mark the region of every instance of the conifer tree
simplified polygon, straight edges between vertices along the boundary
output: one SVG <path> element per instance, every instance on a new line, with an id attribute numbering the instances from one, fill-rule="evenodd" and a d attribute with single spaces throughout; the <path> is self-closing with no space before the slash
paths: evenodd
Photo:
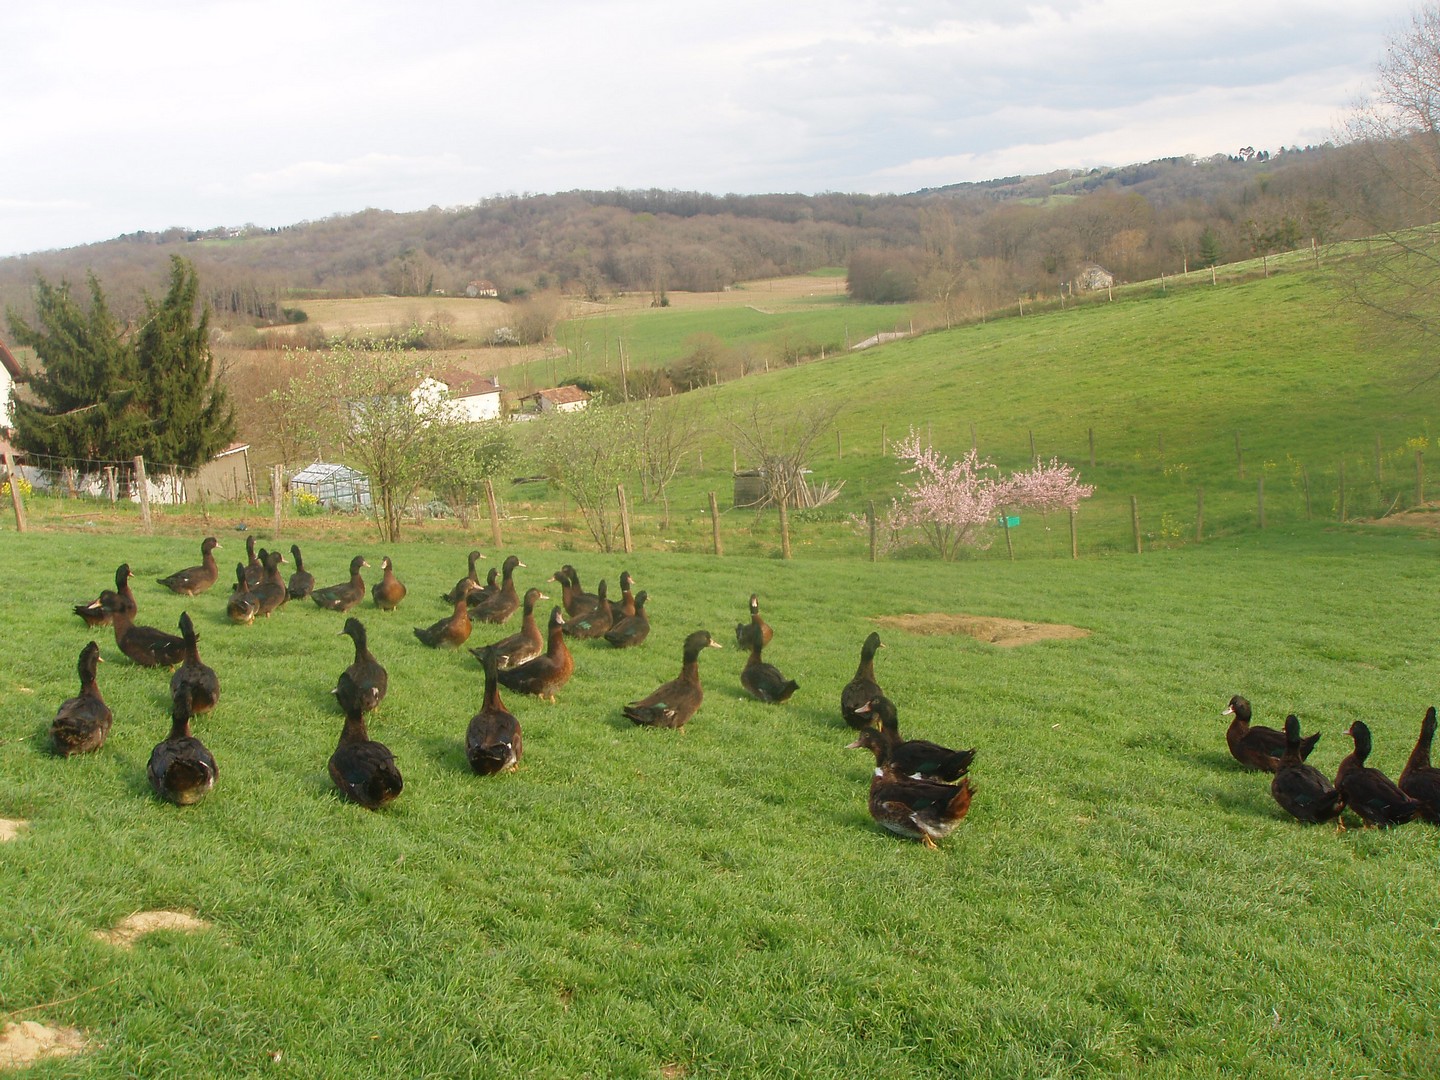
<path id="1" fill-rule="evenodd" d="M 197 468 L 234 437 L 234 413 L 222 387 L 212 383 L 212 361 L 208 343 L 208 310 L 196 315 L 198 283 L 192 264 L 173 257 L 169 290 L 159 302 L 147 298 L 145 320 L 132 334 L 113 317 L 96 276 L 88 275 L 89 305 L 83 307 L 72 295 L 68 281 L 53 286 L 42 277 L 36 280 L 36 325 L 7 310 L 8 321 L 16 343 L 34 349 L 42 369 L 29 375 L 32 400 L 18 399 L 13 410 L 17 445 L 31 453 L 74 459 L 84 468 L 95 462 L 123 460 L 140 454 L 157 463 Z"/>
<path id="2" fill-rule="evenodd" d="M 133 338 L 141 396 L 150 426 L 144 452 L 152 460 L 194 468 L 200 466 L 233 439 L 235 428 L 233 409 L 222 386 L 212 383 L 213 366 L 209 343 L 209 310 L 205 307 L 196 318 L 198 279 L 192 264 L 172 255 L 169 291 L 159 303 L 146 297 L 146 317 Z"/>

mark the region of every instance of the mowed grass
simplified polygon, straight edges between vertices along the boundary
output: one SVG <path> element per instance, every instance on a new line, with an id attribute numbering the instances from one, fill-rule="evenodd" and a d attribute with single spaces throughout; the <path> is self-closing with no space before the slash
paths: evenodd
<path id="1" fill-rule="evenodd" d="M 1388 832 L 1299 827 L 1272 804 L 1266 776 L 1242 772 L 1225 751 L 1221 711 L 1232 692 L 1249 696 L 1262 723 L 1294 711 L 1324 735 L 1312 761 L 1331 771 L 1348 748 L 1343 728 L 1363 717 L 1376 733 L 1375 765 L 1397 774 L 1437 685 L 1434 542 L 1400 531 L 1332 531 L 1316 525 L 1138 557 L 1047 562 L 871 563 L 638 554 L 627 559 L 523 550 L 522 588 L 572 560 L 589 587 L 627 567 L 650 593 L 654 632 L 639 651 L 577 643 L 576 675 L 555 706 L 506 695 L 526 734 L 521 772 L 487 780 L 469 774 L 460 743 L 482 688 L 473 658 L 424 649 L 409 632 L 443 613 L 437 596 L 463 574 L 466 545 L 302 546 L 322 584 L 341 579 L 351 554 L 390 555 L 412 594 L 394 615 L 360 609 L 392 687 L 370 730 L 397 753 L 408 786 L 389 810 L 372 814 L 338 799 L 324 770 L 341 721 L 328 689 L 352 655 L 338 615 L 296 602 L 251 629 L 225 623 L 222 588 L 187 602 L 151 580 L 195 560 L 195 540 L 5 532 L 0 538 L 0 815 L 32 823 L 1 851 L 0 1011 L 86 1030 L 92 1049 L 36 1075 L 704 1076 L 1430 1076 L 1437 1039 L 1436 830 L 1416 824 Z M 195 725 L 220 762 L 219 785 L 203 805 L 182 811 L 149 795 L 144 761 L 167 727 L 167 675 L 130 665 L 103 629 L 101 685 L 117 721 L 101 752 L 70 761 L 46 755 L 42 731 L 73 686 L 75 657 L 90 635 L 67 608 L 104 587 L 122 559 L 134 566 L 141 622 L 169 628 L 188 607 L 224 688 L 218 710 Z M 880 830 L 865 810 L 870 763 L 838 719 L 837 699 L 874 617 L 933 610 L 1082 625 L 1090 637 L 1003 650 L 969 639 L 886 632 L 876 668 L 908 735 L 979 748 L 972 813 L 936 853 Z M 706 702 L 685 733 L 633 729 L 617 709 L 676 673 L 682 636 L 703 626 L 730 646 L 701 657 Z M 777 634 L 766 656 L 802 685 L 789 705 L 767 708 L 742 696 L 732 632 L 754 590 Z M 214 924 L 199 935 L 155 934 L 124 953 L 89 936 L 137 909 L 187 909 Z M 222 566 L 239 558 L 240 534 L 225 534 Z"/>

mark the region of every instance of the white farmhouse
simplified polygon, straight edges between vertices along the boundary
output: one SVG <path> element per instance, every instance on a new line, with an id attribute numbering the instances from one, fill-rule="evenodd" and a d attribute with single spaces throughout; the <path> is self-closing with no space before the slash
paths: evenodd
<path id="1" fill-rule="evenodd" d="M 9 430 L 13 423 L 10 407 L 13 385 L 23 378 L 23 371 L 18 362 L 4 343 L 0 341 L 0 433 Z"/>
<path id="2" fill-rule="evenodd" d="M 542 389 L 522 398 L 522 403 L 533 402 L 534 410 L 539 413 L 556 412 L 569 412 L 578 411 L 587 407 L 590 400 L 590 394 L 577 386 L 568 385 L 552 388 Z"/>
<path id="3" fill-rule="evenodd" d="M 436 376 L 424 379 L 411 394 L 418 408 L 444 401 L 446 413 L 457 421 L 477 422 L 500 419 L 502 415 L 501 389 L 497 378 L 481 376 L 457 369 L 451 369 Z"/>

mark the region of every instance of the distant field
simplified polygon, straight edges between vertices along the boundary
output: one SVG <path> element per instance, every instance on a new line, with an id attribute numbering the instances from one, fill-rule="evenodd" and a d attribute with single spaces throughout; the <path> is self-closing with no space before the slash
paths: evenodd
<path id="1" fill-rule="evenodd" d="M 447 325 L 458 335 L 468 338 L 482 337 L 510 320 L 510 307 L 497 300 L 444 297 L 381 297 L 304 300 L 293 305 L 306 312 L 310 324 L 323 326 L 327 333 L 340 334 L 348 330 L 383 331 L 392 327 L 403 329 L 413 325 L 437 322 Z M 270 332 L 290 332 L 291 326 L 270 328 Z"/>

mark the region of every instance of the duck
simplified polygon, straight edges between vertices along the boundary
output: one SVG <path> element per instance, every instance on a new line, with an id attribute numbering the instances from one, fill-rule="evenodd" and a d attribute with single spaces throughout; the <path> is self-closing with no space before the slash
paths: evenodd
<path id="1" fill-rule="evenodd" d="M 1298 821 L 1314 824 L 1340 818 L 1344 805 L 1340 792 L 1320 770 L 1304 762 L 1301 755 L 1300 721 L 1291 713 L 1285 720 L 1286 749 L 1278 764 L 1271 782 L 1271 794 L 1278 805 Z"/>
<path id="2" fill-rule="evenodd" d="M 1420 806 L 1379 770 L 1364 764 L 1372 748 L 1372 739 L 1367 723 L 1357 720 L 1346 730 L 1354 742 L 1354 750 L 1341 761 L 1335 777 L 1334 784 L 1346 806 L 1362 819 L 1365 826 L 1383 828 L 1408 822 L 1419 814 Z"/>
<path id="3" fill-rule="evenodd" d="M 547 624 L 547 647 L 544 653 L 509 670 L 497 672 L 501 684 L 509 689 L 545 698 L 554 703 L 556 694 L 573 675 L 573 658 L 565 642 L 563 631 L 565 619 L 557 605 L 552 608 Z"/>
<path id="4" fill-rule="evenodd" d="M 1431 765 L 1431 746 L 1436 732 L 1437 722 L 1435 707 L 1430 706 L 1425 714 L 1416 744 L 1398 780 L 1398 787 L 1420 806 L 1419 816 L 1430 823 L 1440 824 L 1440 770 Z"/>
<path id="5" fill-rule="evenodd" d="M 555 580 L 562 582 L 562 602 L 566 614 L 572 618 L 587 613 L 599 604 L 599 595 L 584 591 L 577 572 L 571 564 L 565 564 L 555 576 Z M 568 589 L 563 587 L 568 584 Z"/>
<path id="6" fill-rule="evenodd" d="M 89 629 L 94 629 L 111 625 L 111 611 L 105 607 L 103 595 L 86 603 L 74 605 L 72 609 L 74 614 L 81 618 Z"/>
<path id="7" fill-rule="evenodd" d="M 882 695 L 857 709 L 858 714 L 871 716 L 879 725 L 879 730 L 868 728 L 861 731 L 861 740 L 872 739 L 875 746 L 883 747 L 883 759 L 877 750 L 877 763 L 888 762 L 897 774 L 953 783 L 967 773 L 977 753 L 975 748 L 956 750 L 925 740 L 906 740 L 901 737 L 898 727 L 898 711 L 893 701 Z M 874 748 L 869 741 L 866 748 Z"/>
<path id="8" fill-rule="evenodd" d="M 769 644 L 773 636 L 773 629 L 760 617 L 758 595 L 753 593 L 749 597 L 750 621 L 745 623 L 737 623 L 735 630 L 737 645 L 741 648 L 749 648 L 752 637 L 759 635 L 761 648 Z"/>
<path id="9" fill-rule="evenodd" d="M 520 631 L 483 647 L 472 647 L 469 651 L 483 663 L 485 650 L 493 648 L 496 653 L 498 670 L 509 670 L 544 653 L 546 642 L 535 621 L 534 608 L 539 601 L 550 598 L 539 589 L 532 587 L 526 591 L 522 604 L 522 621 Z"/>
<path id="10" fill-rule="evenodd" d="M 172 700 L 172 721 L 169 735 L 153 748 L 147 767 L 148 779 L 157 796 L 176 805 L 192 805 L 200 801 L 214 786 L 219 771 L 214 757 L 199 739 L 191 734 L 190 723 L 192 715 L 192 689 L 187 684 Z"/>
<path id="11" fill-rule="evenodd" d="M 218 577 L 218 567 L 213 552 L 220 546 L 216 537 L 210 536 L 202 540 L 201 551 L 202 565 L 189 567 L 178 571 L 166 577 L 157 579 L 157 583 L 180 595 L 193 597 L 206 591 L 214 585 Z"/>
<path id="12" fill-rule="evenodd" d="M 876 651 L 884 646 L 877 632 L 871 632 L 863 642 L 859 662 L 854 677 L 841 689 L 840 708 L 842 718 L 852 728 L 860 729 L 870 725 L 871 715 L 856 712 L 860 707 L 884 695 L 874 676 L 873 662 Z"/>
<path id="13" fill-rule="evenodd" d="M 287 593 L 290 599 L 297 600 L 302 600 L 309 597 L 314 590 L 315 582 L 313 575 L 304 568 L 302 554 L 297 544 L 292 544 L 289 548 L 294 560 L 295 570 L 290 576 L 287 585 Z"/>
<path id="14" fill-rule="evenodd" d="M 79 653 L 77 667 L 80 683 L 79 694 L 61 704 L 49 728 L 49 744 L 52 751 L 61 757 L 98 750 L 104 743 L 112 725 L 113 717 L 100 692 L 97 681 L 98 664 L 103 661 L 98 644 L 92 640 Z"/>
<path id="15" fill-rule="evenodd" d="M 328 771 L 335 785 L 345 797 L 370 810 L 377 810 L 394 800 L 403 790 L 403 779 L 392 752 L 385 745 L 370 739 L 362 709 L 353 702 L 345 708 L 345 720 L 337 745 L 328 762 Z"/>
<path id="16" fill-rule="evenodd" d="M 872 774 L 868 805 L 871 816 L 882 827 L 899 835 L 920 840 L 928 849 L 937 849 L 935 841 L 949 835 L 968 813 L 973 793 L 969 776 L 962 777 L 957 785 L 899 775 L 890 765 L 877 763 Z M 849 748 L 872 748 L 880 736 L 871 732 L 864 732 Z"/>
<path id="17" fill-rule="evenodd" d="M 635 613 L 632 615 L 615 622 L 603 637 L 612 647 L 625 648 L 637 646 L 644 642 L 650 630 L 649 620 L 645 610 L 645 605 L 648 600 L 648 591 L 642 589 L 634 598 Z"/>
<path id="18" fill-rule="evenodd" d="M 350 616 L 339 633 L 350 637 L 354 645 L 354 660 L 340 675 L 333 691 L 343 711 L 356 708 L 361 712 L 373 711 L 384 698 L 388 688 L 388 673 L 368 649 L 366 629 L 359 619 Z"/>
<path id="19" fill-rule="evenodd" d="M 371 595 L 375 606 L 385 611 L 393 611 L 405 597 L 407 592 L 406 586 L 394 575 L 392 560 L 387 556 L 382 558 L 382 579 L 371 588 Z"/>
<path id="20" fill-rule="evenodd" d="M 762 638 L 757 632 L 745 636 L 751 651 L 740 675 L 740 681 L 743 688 L 759 701 L 766 703 L 781 703 L 787 701 L 798 688 L 798 682 L 785 678 L 778 668 L 762 659 Z"/>
<path id="21" fill-rule="evenodd" d="M 471 619 L 480 622 L 498 624 L 507 622 L 521 604 L 513 579 L 515 569 L 526 566 L 516 555 L 506 556 L 501 569 L 501 579 L 498 588 L 484 597 L 476 604 L 467 597 Z"/>
<path id="22" fill-rule="evenodd" d="M 467 605 L 472 606 L 479 605 L 495 594 L 499 588 L 499 567 L 491 566 L 488 571 L 484 584 L 476 583 L 469 587 L 466 596 Z"/>
<path id="23" fill-rule="evenodd" d="M 616 623 L 635 614 L 635 599 L 633 591 L 634 579 L 628 571 L 622 571 L 619 579 L 620 587 L 620 601 L 611 601 L 612 615 L 612 623 Z"/>
<path id="24" fill-rule="evenodd" d="M 1231 698 L 1223 715 L 1234 717 L 1226 732 L 1226 741 L 1232 755 L 1240 764 L 1252 769 L 1274 772 L 1286 749 L 1284 732 L 1273 728 L 1251 724 L 1251 704 L 1244 698 L 1237 695 Z M 1320 738 L 1320 732 L 1301 739 L 1299 751 L 1302 761 L 1307 758 Z"/>
<path id="25" fill-rule="evenodd" d="M 112 624 L 117 647 L 123 654 L 140 666 L 153 667 L 159 666 L 172 667 L 182 662 L 185 655 L 185 639 L 150 626 L 138 625 L 134 622 L 134 612 L 118 597 L 112 610 Z"/>
<path id="26" fill-rule="evenodd" d="M 455 601 L 452 615 L 442 619 L 425 628 L 417 627 L 413 630 L 415 637 L 427 646 L 445 649 L 456 649 L 468 640 L 472 630 L 471 616 L 463 596 Z"/>
<path id="27" fill-rule="evenodd" d="M 351 560 L 349 581 L 314 590 L 309 598 L 319 607 L 339 612 L 345 612 L 360 603 L 366 593 L 360 571 L 370 565 L 363 556 L 357 555 Z"/>
<path id="28" fill-rule="evenodd" d="M 592 639 L 601 637 L 612 627 L 614 620 L 613 609 L 607 594 L 607 582 L 602 578 L 597 587 L 598 603 L 591 609 L 570 619 L 565 626 L 565 635 L 577 639 Z"/>
<path id="29" fill-rule="evenodd" d="M 181 636 L 185 643 L 184 660 L 171 676 L 170 687 L 172 698 L 188 688 L 190 692 L 193 715 L 208 712 L 218 703 L 220 688 L 218 677 L 212 668 L 202 662 L 198 653 L 198 634 L 187 610 L 181 614 L 179 621 Z"/>
<path id="30" fill-rule="evenodd" d="M 246 573 L 246 581 L 252 588 L 260 582 L 263 577 L 264 569 L 262 562 L 257 552 L 255 537 L 247 536 L 245 544 L 247 554 Z"/>
<path id="31" fill-rule="evenodd" d="M 115 582 L 115 598 L 112 602 L 111 614 L 122 607 L 133 615 L 138 613 L 138 605 L 129 584 L 132 573 L 128 563 L 123 563 L 116 569 Z"/>
<path id="32" fill-rule="evenodd" d="M 505 771 L 514 771 L 523 752 L 522 732 L 518 720 L 506 709 L 498 691 L 498 668 L 499 654 L 493 645 L 480 650 L 485 672 L 485 681 L 481 707 L 468 724 L 465 742 L 466 755 L 473 771 L 480 775 L 492 775 Z"/>
<path id="33" fill-rule="evenodd" d="M 462 596 L 468 596 L 471 592 L 480 588 L 480 584 L 476 569 L 476 562 L 486 557 L 478 550 L 472 550 L 468 556 L 468 573 L 446 594 L 441 597 L 443 602 L 452 604 Z"/>
<path id="34" fill-rule="evenodd" d="M 705 648 L 723 648 L 706 630 L 697 630 L 687 636 L 683 645 L 681 671 L 676 678 L 663 684 L 646 697 L 626 704 L 622 710 L 623 714 L 635 724 L 656 727 L 683 728 L 700 707 L 703 699 L 703 693 L 698 666 L 698 657 Z"/>
<path id="35" fill-rule="evenodd" d="M 261 549 L 261 561 L 264 571 L 260 582 L 251 587 L 251 595 L 256 604 L 257 613 L 266 617 L 289 601 L 287 586 L 280 573 L 279 567 L 284 561 L 281 551 L 268 551 Z"/>
<path id="36" fill-rule="evenodd" d="M 227 601 L 226 612 L 231 621 L 240 625 L 252 625 L 259 606 L 249 587 L 245 563 L 236 563 L 237 584 Z"/>

